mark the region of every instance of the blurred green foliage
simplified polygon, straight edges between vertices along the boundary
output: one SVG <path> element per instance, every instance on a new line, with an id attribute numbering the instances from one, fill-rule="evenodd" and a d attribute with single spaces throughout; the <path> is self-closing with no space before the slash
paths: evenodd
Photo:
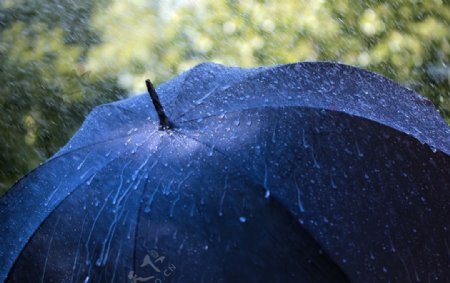
<path id="1" fill-rule="evenodd" d="M 136 0 L 87 0 L 69 1 L 47 0 L 4 0 L 0 5 L 0 156 L 0 194 L 22 175 L 50 156 L 65 143 L 81 124 L 85 116 L 95 105 L 118 99 L 124 94 L 144 91 L 144 79 L 149 77 L 160 83 L 203 61 L 212 61 L 229 65 L 249 67 L 309 60 L 330 60 L 358 66 L 380 73 L 427 96 L 434 103 L 445 118 L 450 122 L 450 3 L 441 0 L 419 1 L 350 1 L 340 0 L 314 1 L 292 0 L 266 1 L 232 1 L 180 0 L 158 1 Z"/>

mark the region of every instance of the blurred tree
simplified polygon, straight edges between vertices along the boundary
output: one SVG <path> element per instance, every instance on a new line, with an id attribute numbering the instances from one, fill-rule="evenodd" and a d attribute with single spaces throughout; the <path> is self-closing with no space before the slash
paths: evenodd
<path id="1" fill-rule="evenodd" d="M 66 142 L 82 122 L 85 116 L 92 107 L 103 102 L 118 99 L 124 91 L 117 87 L 116 79 L 111 76 L 92 76 L 85 72 L 84 65 L 87 50 L 99 40 L 89 24 L 89 15 L 93 8 L 91 1 L 80 1 L 76 4 L 70 1 L 30 1 L 3 2 L 0 8 L 0 102 L 0 162 L 0 194 L 22 175 L 49 157 Z"/>
<path id="2" fill-rule="evenodd" d="M 130 0 L 74 1 L 41 0 L 9 0 L 0 5 L 0 84 L 0 104 L 3 110 L 0 114 L 0 187 L 6 188 L 12 181 L 50 155 L 67 140 L 93 105 L 118 98 L 122 88 L 133 94 L 145 90 L 144 79 L 149 77 L 160 83 L 202 61 L 249 67 L 309 60 L 332 60 L 362 67 L 380 73 L 409 87 L 430 98 L 445 118 L 450 122 L 450 11 L 450 4 L 447 0 L 413 1 L 407 0 L 385 1 L 305 0 L 251 1 L 168 0 L 164 1 Z"/>
<path id="3" fill-rule="evenodd" d="M 97 29 L 105 31 L 102 43 L 90 50 L 89 70 L 104 72 L 106 68 L 115 72 L 126 89 L 144 91 L 142 80 L 149 75 L 164 80 L 204 60 L 247 67 L 311 60 L 332 60 L 362 67 L 382 74 L 420 92 L 430 98 L 449 122 L 450 115 L 450 69 L 449 65 L 450 48 L 450 4 L 441 0 L 428 1 L 350 1 L 338 0 L 318 1 L 296 0 L 264 1 L 172 1 L 171 9 L 164 5 L 155 12 L 155 5 L 148 5 L 146 1 L 135 0 L 125 4 L 119 0 L 113 0 L 109 11 L 101 11 L 94 22 Z M 111 60 L 105 65 L 105 58 L 122 57 L 120 62 L 111 69 Z M 113 35 L 120 36 L 121 42 L 130 45 L 118 45 Z"/>

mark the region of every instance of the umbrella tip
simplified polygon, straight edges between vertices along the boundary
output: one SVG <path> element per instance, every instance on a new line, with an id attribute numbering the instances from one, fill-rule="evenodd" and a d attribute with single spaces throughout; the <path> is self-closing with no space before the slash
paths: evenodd
<path id="1" fill-rule="evenodd" d="M 152 83 L 149 79 L 145 80 L 145 81 L 147 88 L 149 94 L 153 103 L 155 109 L 158 115 L 160 121 L 160 125 L 159 129 L 162 130 L 169 130 L 173 128 L 173 123 L 170 121 L 165 113 L 158 96 L 156 91 Z"/>

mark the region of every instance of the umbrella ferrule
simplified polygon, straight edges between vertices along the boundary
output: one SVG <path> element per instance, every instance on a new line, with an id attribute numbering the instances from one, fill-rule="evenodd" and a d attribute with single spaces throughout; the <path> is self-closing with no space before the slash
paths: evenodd
<path id="1" fill-rule="evenodd" d="M 159 129 L 162 130 L 168 130 L 173 128 L 173 123 L 170 121 L 165 113 L 158 96 L 156 91 L 153 85 L 149 79 L 148 79 L 144 82 L 146 82 L 147 89 L 152 101 L 159 118 L 160 122 L 160 126 Z"/>

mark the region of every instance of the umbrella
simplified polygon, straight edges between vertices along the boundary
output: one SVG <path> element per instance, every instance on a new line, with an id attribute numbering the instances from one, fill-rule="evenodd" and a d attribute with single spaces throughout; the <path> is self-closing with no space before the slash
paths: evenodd
<path id="1" fill-rule="evenodd" d="M 153 105 L 147 95 L 137 96 L 95 108 L 69 143 L 42 165 L 22 178 L 0 201 L 0 278 L 8 282 L 195 282 L 359 282 L 448 281 L 450 277 L 450 189 L 450 129 L 427 99 L 377 74 L 341 64 L 323 62 L 319 63 L 300 63 L 251 69 L 234 68 L 210 63 L 202 64 L 159 86 L 156 94 L 151 83 L 147 82 Z"/>

